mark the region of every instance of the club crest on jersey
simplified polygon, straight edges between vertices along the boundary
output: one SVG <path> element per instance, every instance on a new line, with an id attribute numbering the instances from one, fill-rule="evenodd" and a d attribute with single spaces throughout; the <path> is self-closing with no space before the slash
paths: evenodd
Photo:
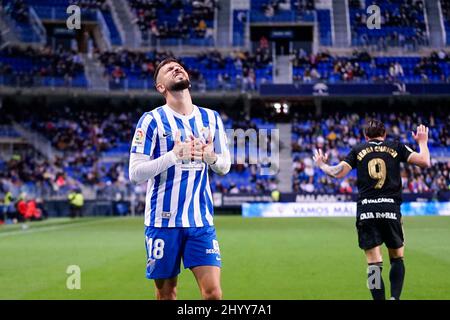
<path id="1" fill-rule="evenodd" d="M 141 146 L 144 145 L 145 139 L 145 134 L 143 129 L 137 129 L 135 134 L 133 144 L 137 146 Z"/>

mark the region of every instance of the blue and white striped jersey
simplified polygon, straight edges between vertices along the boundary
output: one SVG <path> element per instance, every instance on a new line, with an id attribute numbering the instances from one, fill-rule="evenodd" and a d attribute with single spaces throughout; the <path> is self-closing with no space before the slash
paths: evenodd
<path id="1" fill-rule="evenodd" d="M 177 163 L 148 181 L 147 186 L 145 213 L 145 225 L 155 227 L 200 227 L 213 225 L 213 202 L 208 175 L 208 165 L 202 162 L 190 167 Z M 131 153 L 139 153 L 147 155 L 153 159 L 157 159 L 173 149 L 176 132 L 180 130 L 182 142 L 188 137 L 207 138 L 209 131 L 214 139 L 214 147 L 216 155 L 228 151 L 226 135 L 220 115 L 215 111 L 205 108 L 201 108 L 194 105 L 194 110 L 188 117 L 177 113 L 167 105 L 164 105 L 144 114 L 137 124 L 131 148 Z"/>

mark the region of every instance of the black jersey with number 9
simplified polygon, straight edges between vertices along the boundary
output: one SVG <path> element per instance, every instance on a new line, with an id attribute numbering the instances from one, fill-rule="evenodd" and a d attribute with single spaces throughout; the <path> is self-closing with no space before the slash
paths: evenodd
<path id="1" fill-rule="evenodd" d="M 401 204 L 402 181 L 401 180 L 400 163 L 407 161 L 413 150 L 400 142 L 392 141 L 372 140 L 354 146 L 350 152 L 344 160 L 347 163 L 353 168 L 357 169 L 357 184 L 359 192 L 358 199 L 369 199 L 386 197 L 394 199 L 396 203 Z"/>

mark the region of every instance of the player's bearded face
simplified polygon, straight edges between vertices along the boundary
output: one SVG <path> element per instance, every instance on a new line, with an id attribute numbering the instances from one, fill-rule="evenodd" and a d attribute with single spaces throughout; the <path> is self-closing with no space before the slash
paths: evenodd
<path id="1" fill-rule="evenodd" d="M 191 84 L 187 72 L 181 66 L 177 64 L 174 64 L 169 66 L 167 76 L 168 76 L 167 89 L 170 91 L 181 91 L 189 88 Z"/>
<path id="2" fill-rule="evenodd" d="M 186 79 L 180 80 L 171 81 L 168 87 L 168 90 L 171 91 L 181 91 L 189 88 L 190 87 L 190 83 L 189 79 L 185 78 Z"/>

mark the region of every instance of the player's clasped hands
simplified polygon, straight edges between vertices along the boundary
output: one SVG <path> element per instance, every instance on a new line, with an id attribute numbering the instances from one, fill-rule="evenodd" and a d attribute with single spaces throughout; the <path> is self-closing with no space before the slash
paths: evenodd
<path id="1" fill-rule="evenodd" d="M 187 161 L 203 161 L 210 164 L 214 163 L 217 157 L 214 151 L 213 141 L 209 135 L 206 144 L 200 138 L 196 138 L 193 136 L 190 137 L 183 142 L 181 140 L 181 134 L 178 130 L 175 135 L 174 144 L 173 150 L 177 158 L 177 159 Z"/>

